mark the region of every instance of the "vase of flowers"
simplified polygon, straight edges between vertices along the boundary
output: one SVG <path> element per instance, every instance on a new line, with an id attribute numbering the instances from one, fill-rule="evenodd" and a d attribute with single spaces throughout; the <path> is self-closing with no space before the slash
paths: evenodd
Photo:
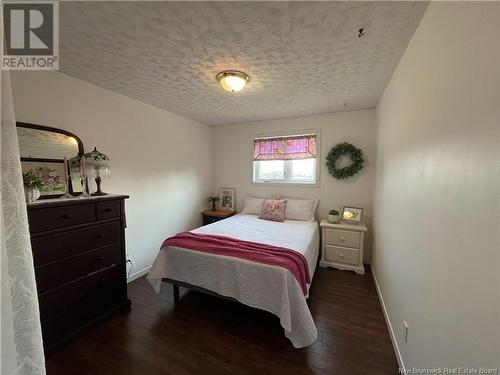
<path id="1" fill-rule="evenodd" d="M 214 212 L 216 209 L 216 204 L 219 200 L 219 197 L 217 196 L 210 196 L 208 199 L 209 204 L 211 204 L 211 208 Z"/>
<path id="2" fill-rule="evenodd" d="M 42 179 L 31 169 L 30 170 L 22 174 L 23 178 L 23 182 L 26 202 L 29 203 L 36 201 L 40 197 L 41 193 L 40 191 L 44 186 Z"/>
<path id="3" fill-rule="evenodd" d="M 339 212 L 337 210 L 333 209 L 329 211 L 328 220 L 329 222 L 334 223 L 338 222 L 339 220 Z"/>

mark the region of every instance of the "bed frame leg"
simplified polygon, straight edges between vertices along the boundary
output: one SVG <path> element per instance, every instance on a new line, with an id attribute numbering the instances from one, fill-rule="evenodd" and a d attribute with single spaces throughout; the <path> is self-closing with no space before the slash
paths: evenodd
<path id="1" fill-rule="evenodd" d="M 175 303 L 179 302 L 179 286 L 175 284 L 173 284 L 174 301 Z"/>

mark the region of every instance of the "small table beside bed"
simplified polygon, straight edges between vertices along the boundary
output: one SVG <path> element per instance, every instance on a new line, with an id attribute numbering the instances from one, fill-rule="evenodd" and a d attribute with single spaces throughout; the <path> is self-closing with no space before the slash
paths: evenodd
<path id="1" fill-rule="evenodd" d="M 319 229 L 314 217 L 317 201 L 288 200 L 297 201 L 297 205 L 290 204 L 290 216 L 309 220 L 286 219 L 281 222 L 260 219 L 256 214 L 262 204 L 263 199 L 247 197 L 245 201 L 245 207 L 241 213 L 223 220 L 180 234 L 165 241 L 147 277 L 156 292 L 160 292 L 162 282 L 174 284 L 174 299 L 179 299 L 178 287 L 181 286 L 235 300 L 246 305 L 268 311 L 279 317 L 286 336 L 296 348 L 309 346 L 316 340 L 317 331 L 306 301 L 316 267 L 319 250 Z M 294 213 L 294 208 L 302 209 L 304 202 L 310 202 L 312 213 Z M 301 260 L 303 272 L 308 273 L 306 282 L 298 274 Z M 290 258 L 294 258 L 295 263 L 290 265 Z"/>

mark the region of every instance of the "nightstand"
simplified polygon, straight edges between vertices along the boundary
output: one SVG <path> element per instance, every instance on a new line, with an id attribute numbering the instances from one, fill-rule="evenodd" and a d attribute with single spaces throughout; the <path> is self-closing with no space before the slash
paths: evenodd
<path id="1" fill-rule="evenodd" d="M 351 270 L 361 274 L 365 273 L 363 262 L 363 254 L 364 234 L 367 230 L 366 226 L 362 223 L 357 224 L 351 223 L 331 223 L 327 220 L 323 219 L 320 224 L 322 231 L 322 251 L 320 263 L 320 267 L 332 267 L 343 270 Z"/>
<path id="2" fill-rule="evenodd" d="M 203 225 L 207 225 L 224 219 L 234 215 L 235 211 L 206 210 L 202 212 L 203 220 Z"/>

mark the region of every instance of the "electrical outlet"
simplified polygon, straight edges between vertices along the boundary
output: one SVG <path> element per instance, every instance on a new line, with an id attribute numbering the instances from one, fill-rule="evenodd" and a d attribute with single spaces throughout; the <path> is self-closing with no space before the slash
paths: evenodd
<path id="1" fill-rule="evenodd" d="M 402 330 L 404 340 L 406 344 L 408 341 L 408 325 L 406 321 L 403 321 L 402 324 L 403 332 Z"/>

